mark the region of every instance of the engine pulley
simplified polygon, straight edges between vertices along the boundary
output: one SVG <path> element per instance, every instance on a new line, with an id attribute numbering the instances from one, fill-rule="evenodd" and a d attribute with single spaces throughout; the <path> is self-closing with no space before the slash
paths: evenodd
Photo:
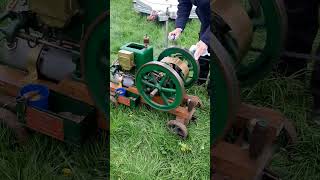
<path id="1" fill-rule="evenodd" d="M 184 62 L 188 67 L 189 72 L 186 78 L 183 78 L 185 88 L 189 88 L 192 87 L 193 84 L 197 82 L 198 78 L 199 78 L 200 70 L 199 62 L 195 60 L 193 56 L 186 50 L 180 48 L 174 47 L 173 47 L 165 49 L 163 52 L 162 51 L 158 57 L 158 61 L 162 61 L 165 57 L 169 57 L 178 58 L 179 60 Z"/>
<path id="2" fill-rule="evenodd" d="M 187 65 L 188 64 L 178 58 L 166 57 L 159 62 L 162 62 L 168 64 L 176 71 L 178 72 L 180 76 L 184 79 L 185 77 L 186 79 L 189 74 L 189 69 Z"/>

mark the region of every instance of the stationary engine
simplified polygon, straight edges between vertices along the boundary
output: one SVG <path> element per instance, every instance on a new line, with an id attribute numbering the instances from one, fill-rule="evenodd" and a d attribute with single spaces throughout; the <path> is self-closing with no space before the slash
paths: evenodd
<path id="1" fill-rule="evenodd" d="M 74 143 L 80 143 L 88 133 L 94 131 L 97 126 L 102 129 L 107 129 L 106 111 L 108 106 L 107 97 L 107 89 L 108 71 L 107 60 L 109 47 L 107 46 L 109 29 L 107 28 L 108 20 L 108 2 L 103 0 L 93 2 L 82 0 L 10 0 L 0 15 L 0 30 L 1 40 L 0 55 L 0 104 L 7 104 L 1 100 L 18 95 L 16 105 L 10 109 L 18 114 L 9 117 L 16 117 L 24 126 L 64 141 Z M 31 94 L 36 92 L 38 101 L 43 101 L 41 106 L 35 106 L 33 102 L 24 96 L 25 91 L 30 91 L 30 88 L 40 88 L 30 92 Z"/>
<path id="2" fill-rule="evenodd" d="M 88 1 L 76 0 L 51 0 L 47 1 L 33 0 L 12 0 L 8 2 L 5 10 L 0 16 L 0 31 L 4 36 L 5 43 L 2 43 L 1 53 L 2 57 L 0 63 L 28 72 L 31 78 L 37 78 L 52 81 L 57 83 L 70 76 L 75 80 L 82 81 L 94 74 L 98 76 L 97 71 L 100 77 L 95 79 L 103 83 L 96 85 L 101 87 L 99 91 L 103 91 L 102 84 L 106 90 L 105 75 L 107 70 L 105 57 L 108 50 L 106 46 L 108 29 L 103 28 L 103 30 L 97 29 L 107 24 L 107 2 L 103 1 L 98 1 L 95 5 Z M 89 86 L 92 91 L 94 88 L 96 92 L 91 94 L 97 94 L 97 88 Z M 107 103 L 102 101 L 98 104 L 105 104 L 101 108 L 105 107 Z M 89 49 L 94 46 L 98 46 L 97 50 Z M 93 67 L 98 67 L 94 72 Z M 96 59 L 88 62 L 92 58 Z M 100 96 L 104 93 L 99 92 Z M 94 98 L 98 100 L 102 98 Z"/>
<path id="3" fill-rule="evenodd" d="M 9 2 L 6 12 L 2 14 L 1 19 L 3 22 L 10 20 L 5 26 L 0 28 L 0 30 L 5 36 L 6 42 L 1 50 L 4 57 L 1 59 L 1 63 L 9 65 L 30 72 L 36 70 L 39 77 L 56 81 L 60 81 L 68 75 L 72 73 L 77 78 L 81 78 L 80 67 L 80 39 L 84 32 L 84 29 L 73 32 L 67 29 L 73 28 L 70 23 L 72 18 L 76 21 L 77 17 L 80 21 L 81 16 L 79 2 L 74 0 L 70 1 L 66 0 L 60 1 L 39 1 L 35 0 L 25 1 L 16 1 L 18 0 Z"/>
<path id="4" fill-rule="evenodd" d="M 111 68 L 111 81 L 127 88 L 129 87 L 136 86 L 139 93 L 147 103 L 147 104 L 156 109 L 167 111 L 174 109 L 181 105 L 185 94 L 185 89 L 190 87 L 198 80 L 199 74 L 199 64 L 187 50 L 174 47 L 166 49 L 161 53 L 158 58 L 154 59 L 153 54 L 153 48 L 150 46 L 134 43 L 128 43 L 122 47 L 118 54 L 118 59 Z M 161 102 L 156 101 L 153 97 L 161 97 Z"/>

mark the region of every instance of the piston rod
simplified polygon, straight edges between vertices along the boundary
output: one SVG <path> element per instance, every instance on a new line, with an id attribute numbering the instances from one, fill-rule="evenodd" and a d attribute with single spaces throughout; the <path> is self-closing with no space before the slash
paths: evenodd
<path id="1" fill-rule="evenodd" d="M 17 34 L 17 38 L 18 37 L 22 39 L 36 43 L 38 43 L 46 45 L 52 47 L 69 52 L 74 53 L 72 54 L 80 55 L 80 52 L 78 51 L 76 51 L 72 49 L 60 46 L 54 43 L 46 41 L 47 40 L 43 40 L 31 35 L 29 35 L 25 33 L 20 32 L 20 33 Z M 70 45 L 75 47 L 73 48 L 79 48 L 79 46 L 76 47 L 74 43 L 67 43 Z"/>

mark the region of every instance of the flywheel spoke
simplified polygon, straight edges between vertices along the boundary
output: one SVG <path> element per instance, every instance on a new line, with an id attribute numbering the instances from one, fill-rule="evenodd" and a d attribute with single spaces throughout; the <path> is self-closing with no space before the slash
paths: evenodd
<path id="1" fill-rule="evenodd" d="M 159 83 L 157 82 L 157 78 L 155 77 L 154 72 L 151 72 L 151 79 L 154 83 L 155 84 Z"/>
<path id="2" fill-rule="evenodd" d="M 168 76 L 165 76 L 160 80 L 159 85 L 161 86 L 168 80 Z"/>
<path id="3" fill-rule="evenodd" d="M 167 88 L 161 88 L 162 93 L 163 92 L 170 93 L 176 93 L 176 90 L 175 89 Z"/>
<path id="4" fill-rule="evenodd" d="M 156 86 L 156 85 L 151 83 L 146 80 L 142 80 L 141 82 L 146 85 L 150 87 L 151 87 L 155 88 Z"/>
<path id="5" fill-rule="evenodd" d="M 168 99 L 163 92 L 160 92 L 160 95 L 162 99 L 165 104 L 165 105 L 169 105 L 169 100 Z"/>

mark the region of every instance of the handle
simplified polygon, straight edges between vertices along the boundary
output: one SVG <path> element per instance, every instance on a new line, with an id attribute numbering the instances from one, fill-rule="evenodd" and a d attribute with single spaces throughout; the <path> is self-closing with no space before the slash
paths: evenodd
<path id="1" fill-rule="evenodd" d="M 154 97 L 158 92 L 159 90 L 157 88 L 155 89 L 150 93 L 150 97 Z"/>

